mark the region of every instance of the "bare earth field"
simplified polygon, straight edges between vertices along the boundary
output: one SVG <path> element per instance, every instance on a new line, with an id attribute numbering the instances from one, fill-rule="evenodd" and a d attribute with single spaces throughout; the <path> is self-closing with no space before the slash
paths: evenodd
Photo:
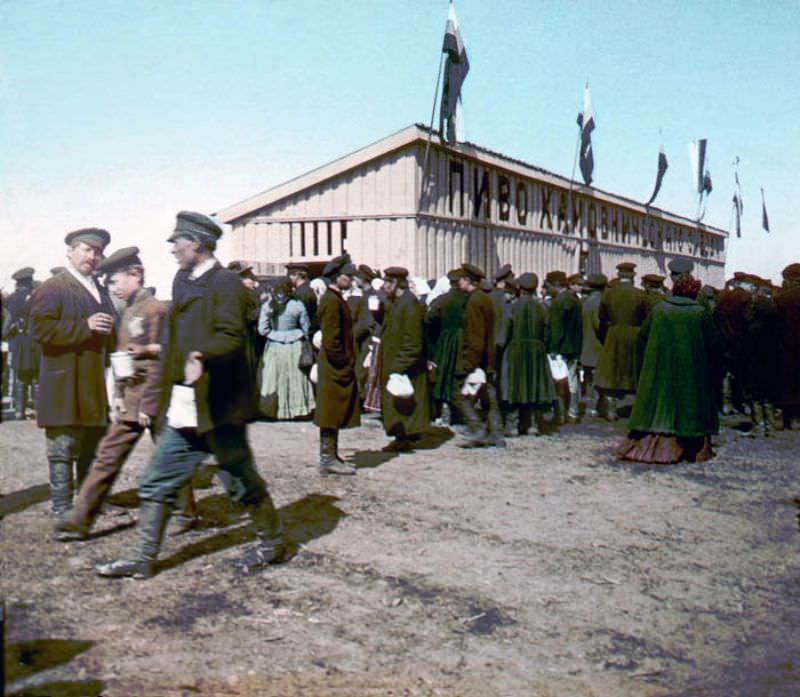
<path id="1" fill-rule="evenodd" d="M 782 432 L 767 440 L 749 440 L 727 426 L 720 434 L 716 458 L 707 464 L 660 467 L 618 463 L 609 455 L 625 424 L 588 423 L 564 427 L 559 435 L 513 439 L 506 450 L 462 451 L 444 428 L 435 430 L 416 453 L 396 455 L 380 451 L 388 441 L 378 423 L 367 419 L 364 427 L 341 435 L 343 454 L 360 466 L 357 477 L 319 479 L 315 467 L 319 433 L 310 423 L 255 424 L 250 432 L 259 470 L 270 484 L 296 554 L 289 562 L 253 576 L 241 575 L 234 563 L 254 535 L 216 483 L 197 492 L 203 521 L 199 530 L 166 540 L 160 573 L 150 581 L 111 581 L 95 576 L 92 565 L 118 557 L 134 538 L 133 515 L 103 515 L 91 540 L 67 545 L 51 540 L 43 433 L 30 421 L 0 424 L 0 592 L 7 605 L 5 664 L 8 695 L 58 697 L 372 695 L 768 697 L 800 695 L 800 534 L 794 497 L 800 494 L 800 433 Z M 143 441 L 126 467 L 114 500 L 135 513 L 135 487 L 153 446 Z"/>

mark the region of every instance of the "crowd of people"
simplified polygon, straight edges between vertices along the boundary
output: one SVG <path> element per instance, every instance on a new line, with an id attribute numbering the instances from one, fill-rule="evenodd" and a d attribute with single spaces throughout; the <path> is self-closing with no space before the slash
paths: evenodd
<path id="1" fill-rule="evenodd" d="M 687 258 L 669 261 L 670 278 L 648 273 L 637 287 L 635 263 L 620 262 L 615 278 L 548 271 L 541 285 L 537 274 L 503 265 L 489 281 L 481 268 L 466 262 L 440 279 L 425 280 L 398 266 L 378 270 L 355 264 L 347 253 L 330 261 L 315 279 L 303 263 L 288 264 L 286 276 L 264 286 L 248 266 L 234 262 L 224 268 L 214 255 L 222 230 L 204 214 L 182 211 L 169 238 L 178 267 L 169 305 L 155 298 L 136 246 L 105 255 L 111 235 L 100 228 L 85 228 L 66 235 L 67 263 L 38 285 L 30 267 L 13 274 L 17 289 L 4 301 L 3 333 L 10 347 L 7 370 L 17 419 L 34 414 L 45 435 L 56 539 L 67 542 L 86 538 L 130 452 L 146 432 L 155 440 L 155 451 L 139 485 L 140 505 L 136 541 L 125 557 L 96 567 L 101 576 L 149 578 L 155 572 L 158 553 L 173 509 L 176 533 L 191 528 L 196 518 L 191 476 L 210 453 L 214 455 L 225 491 L 248 512 L 258 537 L 241 562 L 250 571 L 281 560 L 286 554 L 281 521 L 248 443 L 247 425 L 254 420 L 313 419 L 319 430 L 319 475 L 354 476 L 357 467 L 339 456 L 339 430 L 360 426 L 362 415 L 378 415 L 390 440 L 387 451 L 414 451 L 432 426 L 456 428 L 461 448 L 503 448 L 509 438 L 539 435 L 585 419 L 617 419 L 629 411 L 628 436 L 615 447 L 618 458 L 661 464 L 709 459 L 721 412 L 735 410 L 748 417 L 751 436 L 768 436 L 773 428 L 792 428 L 800 412 L 800 263 L 785 267 L 782 288 L 751 274 L 735 273 L 722 290 L 700 285 Z"/>

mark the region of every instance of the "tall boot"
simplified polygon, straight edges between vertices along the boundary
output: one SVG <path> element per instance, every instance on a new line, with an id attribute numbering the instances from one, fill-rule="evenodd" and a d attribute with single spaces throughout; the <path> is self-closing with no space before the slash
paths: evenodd
<path id="1" fill-rule="evenodd" d="M 489 437 L 486 430 L 485 424 L 475 408 L 475 403 L 469 398 L 459 393 L 454 396 L 453 406 L 457 407 L 461 418 L 466 426 L 467 430 L 465 438 L 458 446 L 466 448 L 481 447 L 490 445 Z"/>
<path id="2" fill-rule="evenodd" d="M 762 401 L 757 403 L 755 412 L 757 423 L 757 433 L 762 437 L 770 437 L 770 427 L 766 403 Z"/>
<path id="3" fill-rule="evenodd" d="M 284 558 L 286 550 L 284 542 L 282 523 L 278 512 L 268 492 L 266 497 L 260 504 L 248 506 L 247 510 L 257 537 L 256 544 L 247 550 L 241 562 L 241 566 L 248 573 L 264 569 L 271 564 L 280 563 Z"/>
<path id="4" fill-rule="evenodd" d="M 26 400 L 27 384 L 18 378 L 14 379 L 14 403 L 15 419 L 20 420 L 25 420 L 27 398 Z"/>
<path id="5" fill-rule="evenodd" d="M 353 465 L 337 459 L 337 447 L 338 429 L 320 428 L 320 450 L 319 471 L 321 476 L 327 476 L 331 474 L 342 475 L 352 475 L 356 474 L 356 469 Z"/>
<path id="6" fill-rule="evenodd" d="M 95 569 L 99 575 L 112 578 L 131 577 L 138 579 L 149 579 L 155 574 L 158 555 L 166 526 L 171 512 L 171 504 L 144 499 L 140 502 L 139 513 L 139 521 L 137 527 L 137 537 L 130 555 L 126 558 L 103 564 L 96 565 Z"/>
<path id="7" fill-rule="evenodd" d="M 503 421 L 498 400 L 496 387 L 490 383 L 486 387 L 486 392 L 488 408 L 488 421 L 490 445 L 497 447 L 506 447 L 506 443 L 503 434 Z"/>
<path id="8" fill-rule="evenodd" d="M 606 399 L 607 407 L 607 417 L 608 421 L 615 421 L 619 418 L 617 410 L 618 404 L 618 398 L 609 396 L 608 395 Z"/>
<path id="9" fill-rule="evenodd" d="M 520 414 L 519 409 L 508 409 L 505 414 L 504 437 L 517 437 L 520 433 Z"/>
<path id="10" fill-rule="evenodd" d="M 579 391 L 569 391 L 569 405 L 567 415 L 568 421 L 577 422 L 579 419 Z"/>
<path id="11" fill-rule="evenodd" d="M 71 510 L 73 497 L 73 487 L 72 462 L 68 460 L 60 460 L 50 459 L 49 464 L 51 509 L 52 514 L 58 517 L 64 516 Z"/>

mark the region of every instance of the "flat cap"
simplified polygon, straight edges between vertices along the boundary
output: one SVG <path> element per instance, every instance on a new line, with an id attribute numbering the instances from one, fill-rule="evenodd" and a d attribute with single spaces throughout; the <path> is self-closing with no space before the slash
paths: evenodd
<path id="1" fill-rule="evenodd" d="M 404 279 L 408 277 L 409 272 L 407 268 L 396 266 L 392 266 L 384 269 L 383 274 L 384 278 Z"/>
<path id="2" fill-rule="evenodd" d="M 50 269 L 51 276 L 55 276 L 67 269 L 63 266 L 56 266 Z"/>
<path id="3" fill-rule="evenodd" d="M 497 270 L 494 276 L 494 281 L 501 281 L 513 276 L 512 268 L 510 264 L 505 264 Z"/>
<path id="4" fill-rule="evenodd" d="M 110 233 L 103 229 L 97 228 L 84 228 L 68 233 L 65 237 L 65 244 L 70 245 L 76 242 L 82 242 L 93 247 L 103 250 L 110 243 Z"/>
<path id="5" fill-rule="evenodd" d="M 694 268 L 694 263 L 692 260 L 684 258 L 674 258 L 668 264 L 668 269 L 673 274 L 682 274 L 691 273 Z"/>
<path id="6" fill-rule="evenodd" d="M 241 277 L 246 278 L 255 278 L 255 275 L 253 271 L 253 266 L 241 261 L 232 261 L 227 266 L 228 270 L 234 271 L 236 273 Z"/>
<path id="7" fill-rule="evenodd" d="M 356 269 L 352 263 L 350 255 L 346 253 L 333 259 L 326 264 L 322 271 L 322 275 L 334 281 L 339 274 L 353 275 Z"/>
<path id="8" fill-rule="evenodd" d="M 485 277 L 485 273 L 478 267 L 472 264 L 468 263 L 463 263 L 461 267 L 462 271 L 471 279 L 474 281 L 479 281 Z"/>
<path id="9" fill-rule="evenodd" d="M 581 273 L 576 273 L 569 276 L 567 280 L 569 285 L 579 284 L 583 284 L 584 279 Z"/>
<path id="10" fill-rule="evenodd" d="M 309 265 L 304 262 L 289 262 L 285 264 L 286 271 L 302 271 L 308 273 L 309 269 Z"/>
<path id="11" fill-rule="evenodd" d="M 621 262 L 616 265 L 617 271 L 628 272 L 633 272 L 636 268 L 636 264 L 632 262 L 629 262 Z"/>
<path id="12" fill-rule="evenodd" d="M 643 284 L 651 286 L 660 287 L 663 283 L 666 277 L 656 274 L 646 274 L 641 278 Z"/>
<path id="13" fill-rule="evenodd" d="M 131 246 L 117 250 L 102 261 L 97 268 L 97 272 L 101 274 L 109 275 L 121 269 L 131 266 L 143 266 L 139 254 L 139 248 L 135 246 Z"/>
<path id="14" fill-rule="evenodd" d="M 800 280 L 800 263 L 792 263 L 783 269 L 782 275 L 785 280 Z"/>
<path id="15" fill-rule="evenodd" d="M 173 233 L 168 239 L 170 243 L 181 237 L 187 237 L 199 242 L 210 243 L 215 243 L 222 236 L 223 232 L 217 223 L 209 217 L 201 213 L 186 211 L 182 211 L 177 214 L 175 227 Z"/>
<path id="16" fill-rule="evenodd" d="M 451 270 L 447 272 L 447 278 L 452 282 L 457 280 L 460 278 L 465 276 L 466 272 L 461 268 L 451 269 Z"/>
<path id="17" fill-rule="evenodd" d="M 566 285 L 567 281 L 567 276 L 565 272 L 558 270 L 547 272 L 545 279 L 547 283 L 553 284 L 557 284 Z"/>
<path id="18" fill-rule="evenodd" d="M 608 278 L 603 274 L 593 274 L 588 277 L 587 282 L 590 288 L 605 288 L 608 284 Z"/>
<path id="19" fill-rule="evenodd" d="M 16 271 L 12 276 L 11 275 L 12 280 L 19 281 L 28 279 L 32 279 L 35 272 L 34 267 L 24 267 Z"/>
<path id="20" fill-rule="evenodd" d="M 356 270 L 356 275 L 363 280 L 369 283 L 370 282 L 379 276 L 377 272 L 366 264 L 359 264 Z"/>
<path id="21" fill-rule="evenodd" d="M 480 290 L 488 293 L 492 291 L 493 289 L 492 283 L 487 279 L 483 278 L 485 279 L 481 279 L 478 285 Z"/>
<path id="22" fill-rule="evenodd" d="M 523 290 L 532 292 L 537 289 L 539 282 L 538 276 L 534 273 L 530 272 L 526 272 L 519 276 L 516 282 L 519 288 Z"/>

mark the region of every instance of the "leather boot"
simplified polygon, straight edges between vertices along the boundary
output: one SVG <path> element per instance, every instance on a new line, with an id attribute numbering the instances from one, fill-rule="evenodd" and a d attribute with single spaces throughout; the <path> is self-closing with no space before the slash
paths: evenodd
<path id="1" fill-rule="evenodd" d="M 70 461 L 58 460 L 49 460 L 51 510 L 53 515 L 60 517 L 65 516 L 72 508 L 73 491 L 72 463 Z"/>
<path id="2" fill-rule="evenodd" d="M 579 391 L 574 392 L 570 391 L 569 396 L 569 405 L 567 415 L 567 420 L 573 423 L 579 421 Z"/>
<path id="3" fill-rule="evenodd" d="M 336 453 L 338 433 L 337 429 L 320 428 L 320 450 L 319 471 L 321 476 L 327 476 L 332 474 L 339 475 L 352 475 L 356 474 L 356 469 L 353 465 L 337 459 Z"/>
<path id="4" fill-rule="evenodd" d="M 24 420 L 26 416 L 26 383 L 18 379 L 15 379 L 14 384 L 14 402 L 15 420 Z"/>
<path id="5" fill-rule="evenodd" d="M 484 424 L 476 409 L 473 401 L 467 397 L 458 394 L 458 407 L 467 429 L 464 440 L 457 445 L 463 448 L 485 447 L 491 444 L 491 443 Z"/>
<path id="6" fill-rule="evenodd" d="M 171 512 L 171 504 L 149 500 L 141 500 L 139 511 L 139 521 L 137 527 L 137 538 L 130 555 L 126 558 L 103 564 L 98 564 L 95 568 L 99 575 L 112 578 L 131 577 L 138 579 L 149 579 L 155 574 L 158 555 L 166 526 Z"/>
<path id="7" fill-rule="evenodd" d="M 496 388 L 493 384 L 487 384 L 486 392 L 488 407 L 488 417 L 489 437 L 490 445 L 503 448 L 507 446 L 503 435 L 503 419 L 500 411 Z"/>
<path id="8" fill-rule="evenodd" d="M 168 531 L 168 535 L 173 536 L 184 534 L 197 526 L 197 517 L 196 506 L 191 482 L 186 485 L 178 492 L 175 505 L 175 513 L 172 517 Z"/>
<path id="9" fill-rule="evenodd" d="M 244 571 L 249 573 L 261 570 L 272 564 L 280 563 L 284 558 L 286 548 L 284 543 L 282 523 L 279 515 L 268 492 L 264 501 L 257 505 L 248 506 L 247 510 L 257 537 L 256 544 L 246 551 L 240 563 Z"/>
<path id="10" fill-rule="evenodd" d="M 505 416 L 504 436 L 508 438 L 518 436 L 520 433 L 520 417 L 518 408 L 506 411 Z"/>

